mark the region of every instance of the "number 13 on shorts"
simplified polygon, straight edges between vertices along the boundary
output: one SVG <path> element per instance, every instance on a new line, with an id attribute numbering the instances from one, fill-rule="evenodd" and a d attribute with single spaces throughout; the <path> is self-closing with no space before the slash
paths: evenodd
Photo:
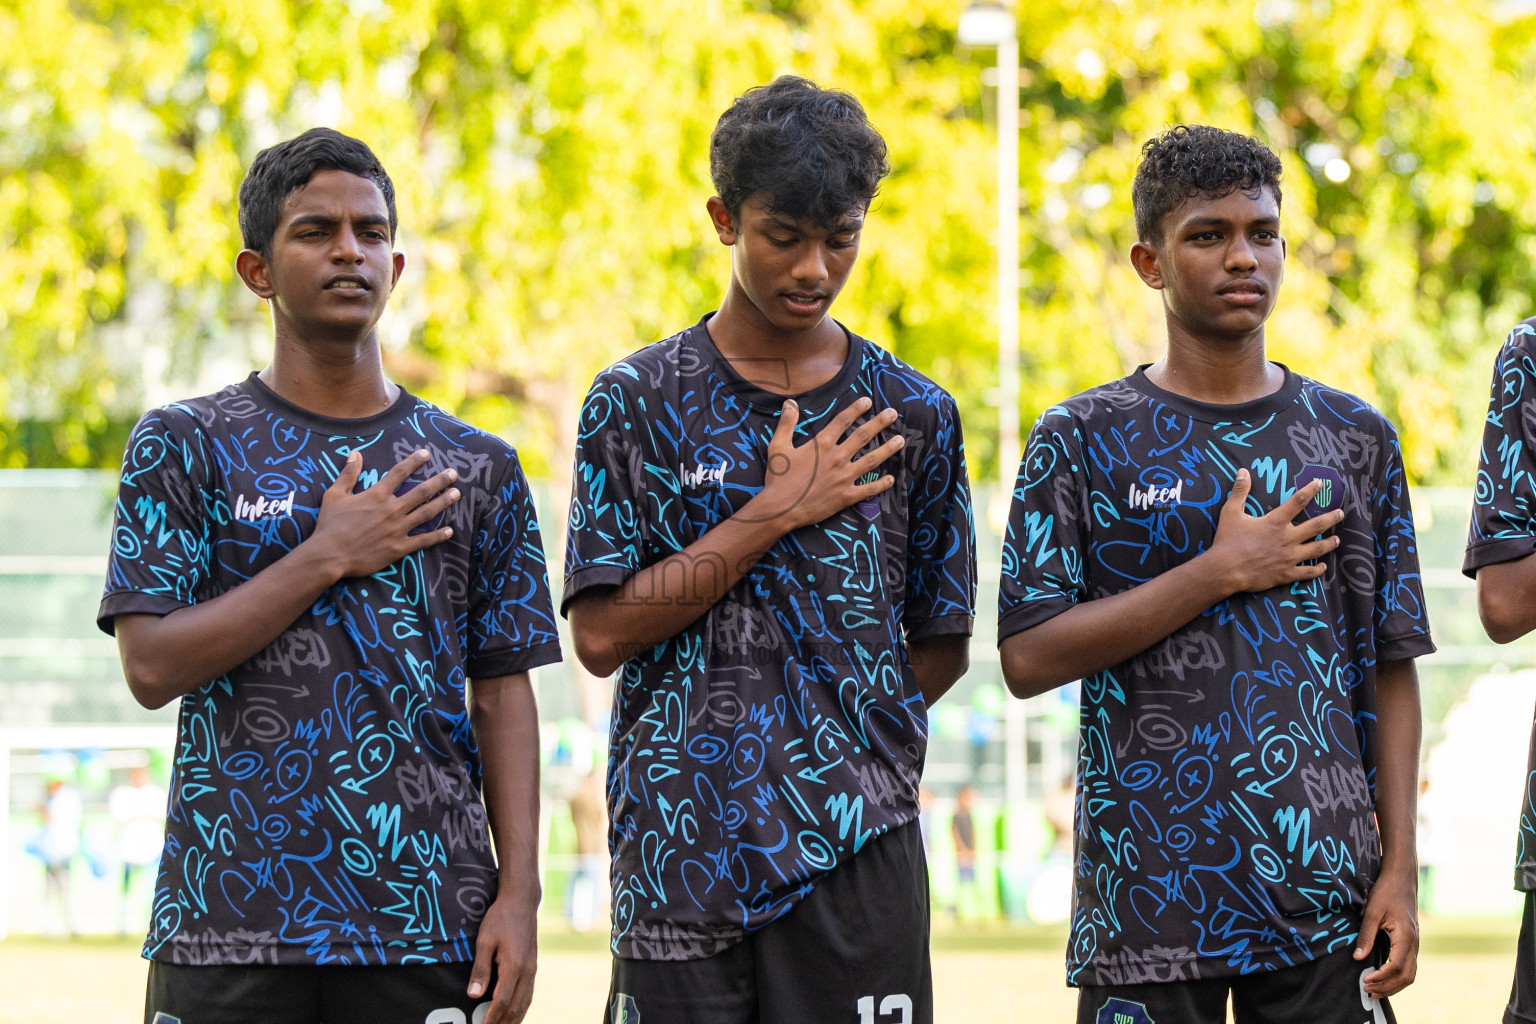
<path id="1" fill-rule="evenodd" d="M 876 1016 L 875 996 L 865 996 L 858 999 L 856 1006 L 859 1017 L 859 1024 L 911 1024 L 913 1007 L 911 998 L 907 995 L 899 993 L 885 996 L 879 1004 L 879 1017 Z"/>

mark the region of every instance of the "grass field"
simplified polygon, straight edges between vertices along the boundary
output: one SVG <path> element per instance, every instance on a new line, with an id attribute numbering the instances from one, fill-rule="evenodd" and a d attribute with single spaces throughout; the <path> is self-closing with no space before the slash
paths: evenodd
<path id="1" fill-rule="evenodd" d="M 1076 996 L 1062 983 L 1063 930 L 998 928 L 943 928 L 935 932 L 933 944 L 936 1020 L 942 1024 L 998 1024 L 1025 1021 L 1038 1024 L 1072 1021 Z M 145 962 L 138 957 L 138 942 L 113 940 L 52 941 L 19 937 L 0 943 L 0 1024 L 29 1024 L 41 1020 L 78 1020 L 101 1024 L 128 1024 L 141 1020 Z M 1424 922 L 1418 983 L 1393 1001 L 1401 1024 L 1467 1024 L 1498 1021 L 1507 997 L 1517 925 L 1516 921 L 1429 921 Z M 528 1024 L 598 1024 L 608 979 L 608 959 L 603 939 L 552 931 L 542 936 L 539 977 Z"/>

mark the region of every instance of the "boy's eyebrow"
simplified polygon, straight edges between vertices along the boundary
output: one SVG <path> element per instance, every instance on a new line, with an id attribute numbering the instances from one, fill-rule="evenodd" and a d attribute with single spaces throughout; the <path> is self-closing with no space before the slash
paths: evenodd
<path id="1" fill-rule="evenodd" d="M 1190 218 L 1184 225 L 1186 229 L 1211 226 L 1224 226 L 1234 222 L 1233 218 L 1211 216 Z M 1248 220 L 1247 224 L 1278 225 L 1280 219 L 1275 216 L 1265 215 Z"/>
<path id="2" fill-rule="evenodd" d="M 864 220 L 860 217 L 851 217 L 825 226 L 831 233 L 841 233 L 861 230 Z M 779 215 L 770 215 L 770 221 L 772 225 L 784 231 L 797 232 L 803 230 L 802 225 L 798 222 L 791 220 Z"/>
<path id="3" fill-rule="evenodd" d="M 297 216 L 290 221 L 288 225 L 289 229 L 302 226 L 317 226 L 328 227 L 337 224 L 341 218 L 328 214 L 316 212 Z M 356 215 L 353 219 L 355 223 L 368 226 L 387 225 L 388 220 L 387 216 L 374 213 Z"/>

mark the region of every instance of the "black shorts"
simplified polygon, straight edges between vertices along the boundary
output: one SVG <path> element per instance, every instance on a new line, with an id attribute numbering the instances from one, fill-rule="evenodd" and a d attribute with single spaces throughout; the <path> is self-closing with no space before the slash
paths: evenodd
<path id="1" fill-rule="evenodd" d="M 1387 1000 L 1364 995 L 1362 976 L 1386 962 L 1386 943 L 1378 943 L 1375 955 L 1361 962 L 1353 958 L 1353 947 L 1292 968 L 1217 979 L 1118 986 L 1083 986 L 1079 993 L 1077 1024 L 1224 1024 L 1230 995 L 1235 1024 L 1395 1024 L 1396 1018 Z"/>
<path id="2" fill-rule="evenodd" d="M 808 896 L 784 916 L 716 956 L 688 961 L 654 961 L 614 958 L 605 1024 L 931 1024 L 933 1018 L 929 942 L 929 891 L 920 828 L 915 821 L 874 840 L 819 881 Z"/>
<path id="3" fill-rule="evenodd" d="M 1503 1024 L 1536 1024 L 1536 922 L 1533 918 L 1533 901 L 1536 895 L 1526 892 L 1523 914 L 1517 947 L 1515 967 L 1510 999 L 1503 1016 Z"/>
<path id="4" fill-rule="evenodd" d="M 190 966 L 150 961 L 144 1018 L 145 1024 L 375 1024 L 474 1024 L 479 1006 L 489 1007 L 489 999 L 470 999 L 466 994 L 472 963 L 395 966 L 330 966 L 294 965 Z"/>

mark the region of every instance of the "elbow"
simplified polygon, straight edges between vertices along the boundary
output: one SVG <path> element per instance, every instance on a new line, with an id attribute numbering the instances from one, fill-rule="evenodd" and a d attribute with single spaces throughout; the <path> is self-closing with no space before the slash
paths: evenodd
<path id="1" fill-rule="evenodd" d="M 124 651 L 122 661 L 124 675 L 131 694 L 140 705 L 149 710 L 157 710 L 169 704 L 181 691 L 176 689 L 175 680 L 169 678 L 160 666 L 148 663 L 142 657 L 132 657 Z"/>
<path id="2" fill-rule="evenodd" d="M 1507 644 L 1522 637 L 1531 630 L 1531 623 L 1525 620 L 1522 603 L 1510 600 L 1508 596 L 1490 588 L 1478 587 L 1478 607 L 1479 617 L 1486 634 L 1495 644 Z"/>
<path id="3" fill-rule="evenodd" d="M 1037 656 L 1022 639 L 1023 633 L 1004 639 L 1000 647 L 1001 668 L 1007 690 L 1016 698 L 1025 699 L 1045 692 L 1072 680 L 1047 670 L 1052 663 L 1050 659 Z"/>
<path id="4" fill-rule="evenodd" d="M 594 677 L 605 678 L 612 676 L 621 667 L 625 659 L 620 654 L 617 643 L 610 637 L 604 636 L 599 631 L 588 628 L 580 628 L 573 617 L 572 624 L 572 639 L 576 657 L 580 665 Z"/>

